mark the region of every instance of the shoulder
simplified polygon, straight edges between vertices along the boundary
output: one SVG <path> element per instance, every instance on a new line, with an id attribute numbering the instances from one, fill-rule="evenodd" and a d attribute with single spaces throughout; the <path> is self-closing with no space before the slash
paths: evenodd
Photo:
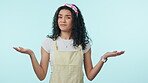
<path id="1" fill-rule="evenodd" d="M 83 51 L 84 54 L 89 51 L 89 50 L 91 47 L 91 45 L 89 41 L 87 41 L 86 44 L 86 46 L 84 50 Z"/>
<path id="2" fill-rule="evenodd" d="M 42 43 L 42 46 L 49 54 L 53 46 L 54 41 L 52 40 L 54 39 L 49 38 L 45 38 Z"/>
<path id="3" fill-rule="evenodd" d="M 43 43 L 47 43 L 45 44 L 49 43 L 53 43 L 55 41 L 51 38 L 45 38 L 44 40 L 43 38 Z"/>
<path id="4" fill-rule="evenodd" d="M 54 41 L 52 39 L 48 37 L 49 38 L 46 38 L 42 41 L 49 41 L 47 42 L 52 41 Z"/>

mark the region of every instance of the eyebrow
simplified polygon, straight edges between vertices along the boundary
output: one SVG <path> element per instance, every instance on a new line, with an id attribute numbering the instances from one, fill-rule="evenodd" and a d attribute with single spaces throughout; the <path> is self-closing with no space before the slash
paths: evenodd
<path id="1" fill-rule="evenodd" d="M 71 15 L 64 15 L 67 16 L 73 16 Z M 59 14 L 59 16 L 62 16 L 62 14 Z"/>

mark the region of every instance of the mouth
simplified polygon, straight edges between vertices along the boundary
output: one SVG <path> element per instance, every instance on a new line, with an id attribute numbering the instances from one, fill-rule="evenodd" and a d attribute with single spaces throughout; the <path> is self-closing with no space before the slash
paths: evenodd
<path id="1" fill-rule="evenodd" d="M 68 26 L 65 24 L 60 24 L 60 26 Z"/>

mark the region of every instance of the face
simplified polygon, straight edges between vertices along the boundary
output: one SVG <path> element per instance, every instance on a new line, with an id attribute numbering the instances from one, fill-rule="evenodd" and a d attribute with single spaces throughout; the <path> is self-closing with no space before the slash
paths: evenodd
<path id="1" fill-rule="evenodd" d="M 65 9 L 61 9 L 63 10 L 60 10 L 58 17 L 58 25 L 61 31 L 67 32 L 71 32 L 72 28 L 72 15 L 71 11 Z"/>

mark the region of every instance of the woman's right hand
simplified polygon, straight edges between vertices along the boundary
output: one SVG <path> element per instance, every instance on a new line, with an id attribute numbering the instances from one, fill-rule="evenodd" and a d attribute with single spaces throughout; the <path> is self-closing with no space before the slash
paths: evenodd
<path id="1" fill-rule="evenodd" d="M 29 49 L 25 49 L 22 47 L 14 47 L 12 48 L 21 53 L 32 55 L 30 54 L 33 54 L 33 51 Z"/>

